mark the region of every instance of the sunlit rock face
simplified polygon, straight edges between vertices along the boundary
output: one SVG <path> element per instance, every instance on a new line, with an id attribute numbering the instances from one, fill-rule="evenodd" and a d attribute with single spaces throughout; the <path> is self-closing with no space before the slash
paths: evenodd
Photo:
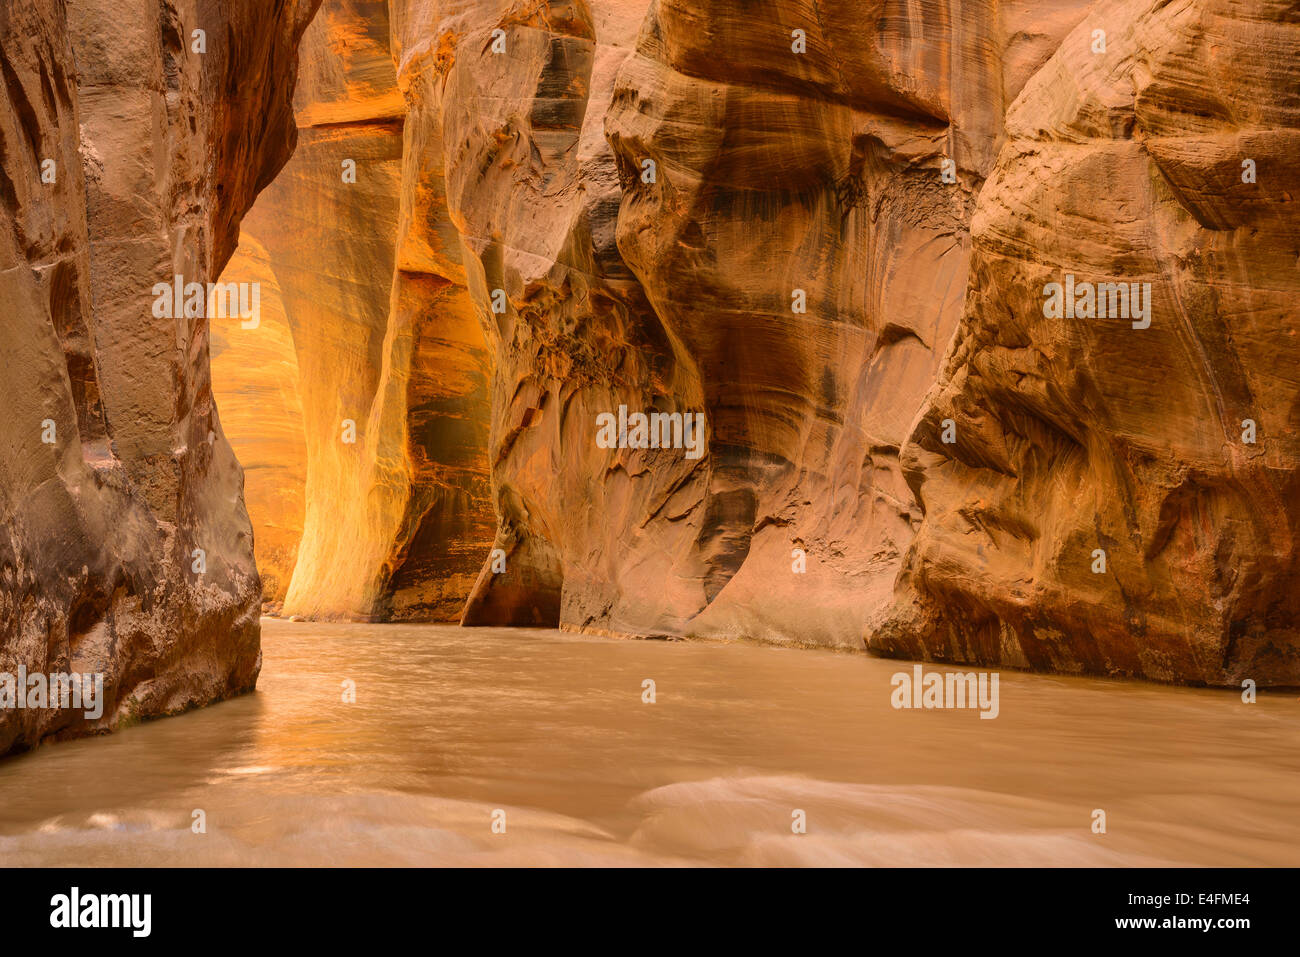
<path id="1" fill-rule="evenodd" d="M 255 330 L 245 328 L 250 322 L 238 314 L 211 317 L 211 362 L 214 395 L 219 405 L 227 437 L 245 473 L 244 500 L 254 532 L 255 555 L 262 586 L 264 610 L 277 610 L 282 604 L 296 563 L 305 509 L 306 453 L 297 353 L 277 281 L 266 250 L 246 233 L 222 276 L 259 284 L 258 323 Z"/>
<path id="2" fill-rule="evenodd" d="M 558 624 L 640 633 L 676 632 L 683 622 L 676 569 L 688 556 L 703 464 L 674 449 L 635 451 L 597 447 L 596 415 L 625 405 L 636 411 L 684 412 L 703 408 L 693 375 L 675 366 L 665 333 L 615 246 L 620 180 L 602 127 L 617 69 L 631 52 L 645 4 L 550 3 L 522 13 L 507 3 L 396 4 L 399 80 L 411 104 L 403 247 L 413 264 L 452 283 L 457 307 L 480 324 L 492 350 L 492 413 L 489 451 L 498 529 L 479 557 L 484 566 L 463 618 L 469 624 Z"/>
<path id="3" fill-rule="evenodd" d="M 241 254 L 222 278 L 246 281 L 264 269 L 278 309 L 255 330 L 231 323 L 224 329 L 218 391 L 220 404 L 242 419 L 235 445 L 246 462 L 256 463 L 248 493 L 260 566 L 271 570 L 266 595 L 268 610 L 314 618 L 457 620 L 492 537 L 487 475 L 487 358 L 481 330 L 458 290 L 407 252 L 398 225 L 409 192 L 404 183 L 406 101 L 398 87 L 390 44 L 389 5 L 381 0 L 327 0 L 303 39 L 301 75 L 295 103 L 300 142 L 294 158 L 244 221 Z"/>
<path id="4" fill-rule="evenodd" d="M 259 586 L 238 466 L 211 402 L 207 310 L 156 312 L 155 283 L 214 281 L 235 247 L 240 217 L 289 156 L 295 139 L 290 109 L 298 38 L 314 11 L 314 2 L 149 2 L 129 0 L 15 0 L 0 8 L 0 267 L 0 362 L 6 373 L 0 388 L 0 673 L 102 673 L 105 698 L 99 719 L 69 708 L 0 708 L 0 753 L 31 746 L 45 737 L 111 729 L 122 721 L 182 710 L 252 688 L 259 670 Z"/>
<path id="5" fill-rule="evenodd" d="M 1300 304 L 1300 223 L 1295 155 L 1300 142 L 1300 24 L 1294 3 L 1199 0 L 1187 3 L 1106 3 L 1095 8 L 1028 84 L 1007 115 L 1007 140 L 977 206 L 969 293 L 953 351 L 904 449 L 903 465 L 925 515 L 899 584 L 898 603 L 870 636 L 870 648 L 888 654 L 1211 684 L 1300 684 Z M 1081 305 L 1072 317 L 1045 307 L 1049 283 L 1065 283 L 1068 273 L 1078 283 L 1132 282 L 1149 291 L 1149 317 L 1134 318 Z M 944 420 L 955 426 L 955 441 L 943 442 Z M 1096 50 L 1095 29 L 1105 29 L 1105 52 Z"/>
<path id="6" fill-rule="evenodd" d="M 263 327 L 221 327 L 221 402 L 243 424 L 236 443 L 262 487 L 248 496 L 272 609 L 315 617 L 456 619 L 472 624 L 539 624 L 618 635 L 739 637 L 985 663 L 1215 683 L 1293 679 L 1296 378 L 1294 371 L 1294 184 L 1284 159 L 1294 141 L 1293 13 L 1281 5 L 919 0 L 541 0 L 328 0 L 307 37 L 297 112 L 301 148 L 246 221 L 239 271 L 267 277 Z M 1045 311 L 1045 286 L 1150 282 L 1150 324 Z M 703 415 L 705 434 L 697 450 L 598 441 L 602 419 L 620 414 Z"/>

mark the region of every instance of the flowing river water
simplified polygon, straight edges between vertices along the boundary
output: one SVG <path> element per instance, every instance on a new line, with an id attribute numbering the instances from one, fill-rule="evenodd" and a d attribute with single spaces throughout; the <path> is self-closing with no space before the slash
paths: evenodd
<path id="1" fill-rule="evenodd" d="M 1243 704 L 1240 693 L 1001 672 L 998 718 L 982 720 L 975 710 L 894 710 L 890 677 L 912 665 L 853 655 L 732 643 L 621 641 L 545 631 L 390 625 L 292 623 L 263 621 L 264 664 L 257 693 L 174 718 L 137 725 L 112 736 L 50 745 L 0 764 L 0 861 L 5 865 L 588 865 L 663 864 L 848 865 L 1300 865 L 1300 702 L 1295 694 L 1262 694 L 1256 704 Z M 1106 812 L 1106 833 L 1093 833 L 1094 810 Z M 654 680 L 655 703 L 643 703 L 644 679 Z M 356 703 L 344 703 L 343 682 L 355 682 Z M 202 811 L 206 832 L 194 833 L 195 811 Z M 807 833 L 791 829 L 801 810 Z"/>

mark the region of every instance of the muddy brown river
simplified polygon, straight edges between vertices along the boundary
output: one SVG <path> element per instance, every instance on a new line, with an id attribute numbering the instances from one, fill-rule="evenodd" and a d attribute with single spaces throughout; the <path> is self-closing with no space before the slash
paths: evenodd
<path id="1" fill-rule="evenodd" d="M 542 631 L 391 625 L 327 625 L 264 620 L 264 665 L 257 693 L 190 714 L 131 727 L 113 736 L 51 745 L 0 763 L 0 860 L 6 865 L 968 865 L 1300 865 L 1300 703 L 1294 694 L 1263 694 L 1251 705 L 1238 693 L 1000 672 L 998 717 L 989 721 L 970 709 L 895 709 L 891 678 L 912 665 L 860 656 L 732 643 L 622 641 Z M 1105 833 L 1095 831 L 1096 811 L 1105 812 Z"/>

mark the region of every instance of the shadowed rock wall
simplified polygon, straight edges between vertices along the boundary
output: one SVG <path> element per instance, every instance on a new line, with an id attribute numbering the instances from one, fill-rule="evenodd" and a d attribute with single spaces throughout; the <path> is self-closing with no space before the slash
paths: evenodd
<path id="1" fill-rule="evenodd" d="M 1007 30 L 991 4 L 979 15 L 929 4 L 556 3 L 520 7 L 481 3 L 406 4 L 400 77 L 420 89 L 441 147 L 448 220 L 457 229 L 464 280 L 495 350 L 492 465 L 504 574 L 486 564 L 466 613 L 466 623 L 542 623 L 615 634 L 717 636 L 860 648 L 866 617 L 887 600 L 920 513 L 897 458 L 962 310 L 975 193 L 992 169 L 1006 101 L 1083 14 L 1068 4 L 1039 15 L 1032 31 Z M 633 412 L 701 412 L 708 424 L 705 455 L 689 459 L 681 449 L 599 448 L 596 417 L 622 406 Z M 505 313 L 490 308 L 494 289 L 505 292 Z"/>
<path id="2" fill-rule="evenodd" d="M 32 746 L 44 737 L 110 729 L 125 720 L 178 711 L 251 689 L 259 670 L 258 582 L 240 472 L 211 400 L 205 306 L 159 315 L 154 284 L 214 280 L 235 248 L 240 218 L 290 155 L 295 141 L 289 103 L 296 72 L 295 47 L 316 3 L 10 0 L 0 10 L 0 341 L 0 511 L 0 673 L 102 673 L 105 699 L 100 719 L 69 708 L 0 708 L 0 753 Z"/>
<path id="3" fill-rule="evenodd" d="M 1287 3 L 1198 1 L 1173 4 L 1103 3 L 1067 38 L 1008 111 L 1007 139 L 975 213 L 971 284 L 954 348 L 905 448 L 904 468 L 926 514 L 900 582 L 899 601 L 869 640 L 872 650 L 898 655 L 1213 684 L 1300 684 L 1300 551 L 1300 271 L 1300 221 L 1294 205 L 1300 184 L 1292 157 L 1300 136 L 1300 7 Z M 1044 316 L 1044 288 L 1069 274 L 1079 283 L 1135 282 L 1149 287 L 1149 316 Z M 1093 28 L 1106 27 L 1105 53 L 1094 52 Z M 942 421 L 955 422 L 957 442 L 941 441 Z"/>

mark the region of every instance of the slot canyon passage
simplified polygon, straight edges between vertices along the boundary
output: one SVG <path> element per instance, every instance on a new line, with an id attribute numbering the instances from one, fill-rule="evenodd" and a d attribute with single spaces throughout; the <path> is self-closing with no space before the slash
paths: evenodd
<path id="1" fill-rule="evenodd" d="M 0 16 L 0 483 L 0 675 L 102 678 L 97 710 L 0 700 L 0 861 L 21 864 L 1300 864 L 1300 214 L 1300 0 L 3 0 Z M 924 699 L 919 676 L 974 673 L 994 683 L 991 709 Z"/>

